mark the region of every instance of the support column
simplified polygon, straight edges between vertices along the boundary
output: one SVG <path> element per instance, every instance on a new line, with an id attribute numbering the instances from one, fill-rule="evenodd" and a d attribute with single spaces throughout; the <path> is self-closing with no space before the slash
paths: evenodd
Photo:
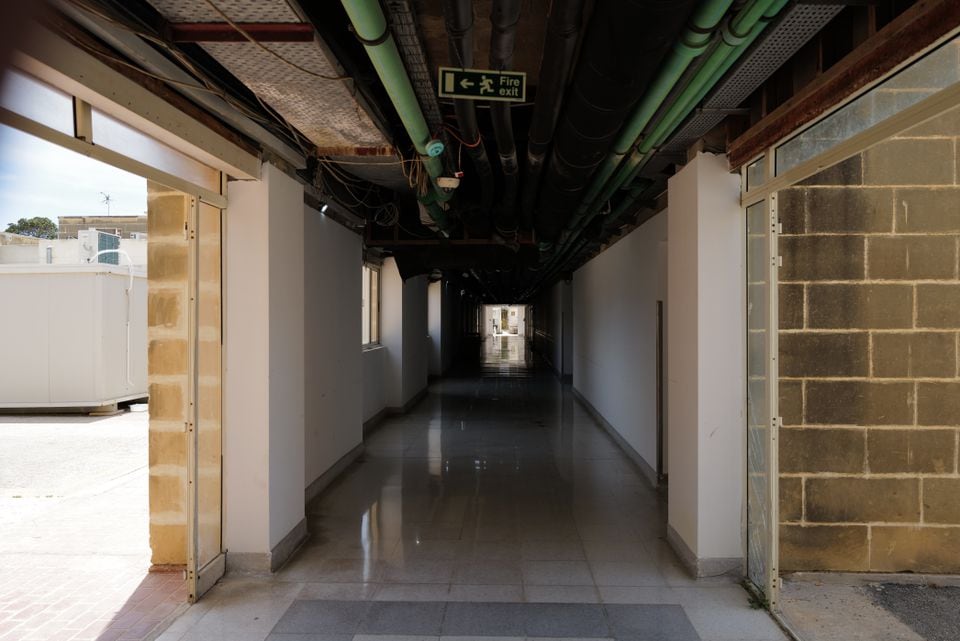
<path id="1" fill-rule="evenodd" d="M 741 566 L 743 553 L 743 512 L 745 468 L 745 397 L 744 228 L 739 199 L 739 177 L 729 172 L 726 157 L 701 153 L 668 181 L 668 317 L 671 321 L 667 339 L 669 475 L 668 540 L 695 576 L 714 575 Z"/>
<path id="2" fill-rule="evenodd" d="M 281 565 L 307 535 L 304 513 L 304 291 L 303 194 L 301 185 L 270 164 L 263 164 L 261 180 L 230 182 L 225 220 L 225 326 L 224 535 L 228 569 L 271 572 Z"/>
<path id="3" fill-rule="evenodd" d="M 430 359 L 430 348 L 428 334 L 428 303 L 427 296 L 428 278 L 422 275 L 402 281 L 394 259 L 390 257 L 384 261 L 381 271 L 381 342 L 386 349 L 385 364 L 385 392 L 387 409 L 393 413 L 401 413 L 407 411 L 426 394 Z"/>

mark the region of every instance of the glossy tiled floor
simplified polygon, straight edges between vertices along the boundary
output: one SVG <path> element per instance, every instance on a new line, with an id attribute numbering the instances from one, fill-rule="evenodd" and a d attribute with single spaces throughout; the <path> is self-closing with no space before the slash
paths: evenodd
<path id="1" fill-rule="evenodd" d="M 447 378 L 432 385 L 429 396 L 407 415 L 390 420 L 368 438 L 365 458 L 307 509 L 312 539 L 284 569 L 271 578 L 228 577 L 166 632 L 161 640 L 212 639 L 291 641 L 339 641 L 369 639 L 507 638 L 512 639 L 558 637 L 638 639 L 649 641 L 777 641 L 785 638 L 765 612 L 749 609 L 747 596 L 731 576 L 695 581 L 688 577 L 663 539 L 666 505 L 619 449 L 554 377 L 529 371 L 524 364 L 522 338 L 487 339 L 484 366 L 473 375 Z"/>

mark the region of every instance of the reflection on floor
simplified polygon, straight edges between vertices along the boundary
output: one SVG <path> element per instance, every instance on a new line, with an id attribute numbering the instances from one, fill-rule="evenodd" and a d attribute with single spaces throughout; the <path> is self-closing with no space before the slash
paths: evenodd
<path id="1" fill-rule="evenodd" d="M 487 336 L 483 343 L 481 375 L 502 377 L 506 376 L 519 377 L 525 377 L 531 375 L 534 370 L 534 359 L 528 343 L 523 336 L 498 335 L 496 336 Z"/>
<path id="2" fill-rule="evenodd" d="M 785 638 L 765 612 L 749 609 L 747 595 L 731 577 L 691 580 L 664 541 L 665 504 L 621 451 L 554 378 L 532 372 L 522 338 L 486 344 L 483 376 L 442 379 L 431 387 L 430 395 L 407 415 L 391 419 L 368 439 L 365 458 L 307 509 L 312 539 L 274 578 L 228 577 L 161 637 L 162 641 L 185 640 L 356 641 L 367 639 L 507 638 L 606 638 L 672 641 L 777 641 Z M 497 366 L 526 377 L 489 375 Z M 506 349 L 506 358 L 498 362 L 495 354 Z"/>

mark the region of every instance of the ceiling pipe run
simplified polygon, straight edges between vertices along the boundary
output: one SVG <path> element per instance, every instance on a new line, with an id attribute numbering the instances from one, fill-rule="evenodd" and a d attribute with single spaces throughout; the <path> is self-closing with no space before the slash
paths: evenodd
<path id="1" fill-rule="evenodd" d="M 454 105 L 460 136 L 466 142 L 464 146 L 480 181 L 480 200 L 483 213 L 489 216 L 492 209 L 495 190 L 493 172 L 485 146 L 478 127 L 474 100 L 456 99 Z M 446 31 L 448 36 L 449 62 L 453 66 L 464 68 L 472 68 L 474 63 L 473 50 L 474 20 L 472 0 L 444 0 L 443 7 Z"/>
<path id="2" fill-rule="evenodd" d="M 512 123 L 511 102 L 491 101 L 490 112 L 503 175 L 503 188 L 501 204 L 494 221 L 497 231 L 504 235 L 511 235 L 517 232 L 516 204 L 519 180 L 519 169 Z M 521 0 L 493 0 L 491 14 L 490 68 L 497 71 L 512 69 L 517 24 L 520 16 Z"/>
<path id="3" fill-rule="evenodd" d="M 430 178 L 432 192 L 419 198 L 437 225 L 444 233 L 449 233 L 452 226 L 441 204 L 453 197 L 451 193 L 438 186 L 436 180 L 443 175 L 443 167 L 440 155 L 443 149 L 442 143 L 433 140 L 384 14 L 377 0 L 341 0 L 349 17 L 356 35 L 360 39 L 404 126 L 419 155 L 420 159 Z"/>
<path id="4" fill-rule="evenodd" d="M 544 161 L 560 115 L 563 95 L 570 77 L 582 22 L 585 0 L 554 0 L 550 7 L 543 52 L 540 65 L 537 93 L 527 146 L 526 171 L 520 206 L 521 225 L 529 230 L 533 223 L 533 213 L 540 184 Z"/>
<path id="5" fill-rule="evenodd" d="M 632 108 L 644 93 L 696 4 L 695 0 L 624 0 L 619 2 L 600 2 L 596 3 L 556 130 L 543 179 L 535 219 L 538 236 L 547 248 L 557 241 L 580 202 L 592 174 L 606 155 L 614 138 Z"/>
<path id="6" fill-rule="evenodd" d="M 619 188 L 630 184 L 636 178 L 644 163 L 655 153 L 655 149 L 674 131 L 736 62 L 790 0 L 750 0 L 721 30 L 707 56 L 675 100 L 666 105 L 660 105 L 658 111 L 663 113 L 656 120 L 652 130 L 639 139 L 633 151 L 601 193 L 601 198 L 581 206 L 581 209 L 592 208 L 591 213 L 581 219 L 577 227 L 568 234 L 563 244 L 543 271 L 542 282 L 553 275 L 576 255 L 577 250 L 570 251 L 572 247 L 583 247 L 578 241 L 583 231 L 600 212 L 598 207 Z M 623 215 L 642 195 L 644 189 L 632 189 L 615 208 L 604 215 L 604 222 L 608 223 Z"/>
<path id="7" fill-rule="evenodd" d="M 585 204 L 592 202 L 628 152 L 633 148 L 643 131 L 692 62 L 707 49 L 714 32 L 734 0 L 708 0 L 697 9 L 683 33 L 677 41 L 671 54 L 664 62 L 661 69 L 630 118 L 621 130 L 612 150 L 603 161 L 584 200 Z"/>

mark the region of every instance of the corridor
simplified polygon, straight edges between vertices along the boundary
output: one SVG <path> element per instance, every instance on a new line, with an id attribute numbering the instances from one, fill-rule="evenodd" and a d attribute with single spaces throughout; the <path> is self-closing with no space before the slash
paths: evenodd
<path id="1" fill-rule="evenodd" d="M 194 639 L 240 639 L 280 641 L 342 641 L 366 639 L 568 638 L 661 641 L 773 641 L 785 638 L 764 610 L 750 609 L 747 594 L 731 576 L 692 580 L 664 541 L 666 504 L 617 446 L 552 375 L 533 370 L 521 336 L 483 346 L 483 376 L 449 377 L 432 384 L 429 395 L 408 414 L 388 420 L 367 438 L 364 457 L 308 507 L 309 541 L 282 570 L 270 578 L 230 575 L 161 637 L 162 641 Z M 499 364 L 514 374 L 500 377 L 490 374 Z M 515 376 L 526 368 L 530 377 Z"/>

